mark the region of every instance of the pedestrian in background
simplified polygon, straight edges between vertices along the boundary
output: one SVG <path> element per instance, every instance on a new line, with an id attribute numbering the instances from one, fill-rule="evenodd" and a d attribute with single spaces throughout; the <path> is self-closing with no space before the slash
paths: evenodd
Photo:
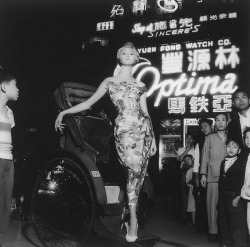
<path id="1" fill-rule="evenodd" d="M 243 134 L 244 142 L 245 145 L 244 146 L 242 157 L 243 157 L 243 162 L 246 162 L 245 174 L 244 179 L 244 184 L 241 191 L 241 195 L 247 204 L 247 218 L 248 234 L 250 238 L 250 127 L 247 127 L 244 132 Z"/>
<path id="2" fill-rule="evenodd" d="M 201 178 L 200 171 L 200 166 L 202 158 L 202 151 L 206 138 L 211 134 L 212 134 L 213 125 L 213 121 L 211 119 L 205 118 L 201 118 L 199 121 L 199 125 L 200 131 L 202 135 L 198 140 L 195 150 L 194 164 L 193 173 L 194 184 L 194 188 L 193 192 L 196 203 L 196 217 L 197 233 L 207 232 L 208 225 L 207 218 L 207 209 L 206 205 L 207 189 L 206 187 L 201 186 L 200 182 Z"/>
<path id="3" fill-rule="evenodd" d="M 218 186 L 220 171 L 221 162 L 224 160 L 225 155 L 225 151 L 227 136 L 227 129 L 228 115 L 225 113 L 218 113 L 215 117 L 215 125 L 217 133 L 209 134 L 205 141 L 202 152 L 202 159 L 200 173 L 202 175 L 201 180 L 201 184 L 203 187 L 207 187 L 207 203 L 208 225 L 208 241 L 218 241 L 218 231 L 217 220 L 218 212 L 217 208 L 218 200 Z"/>
<path id="4" fill-rule="evenodd" d="M 228 138 L 230 139 L 237 140 L 241 147 L 243 147 L 243 134 L 244 130 L 248 127 L 250 127 L 250 99 L 249 92 L 243 88 L 239 88 L 233 93 L 232 97 L 233 105 L 234 107 L 237 112 L 236 116 L 229 122 L 228 127 Z"/>
<path id="5" fill-rule="evenodd" d="M 177 151 L 177 160 L 182 163 L 181 164 L 180 166 L 181 172 L 180 180 L 181 200 L 181 215 L 182 219 L 186 224 L 187 218 L 187 211 L 188 193 L 186 187 L 186 176 L 187 170 L 188 170 L 186 166 L 183 166 L 184 162 L 184 158 L 187 154 L 191 154 L 193 158 L 195 155 L 195 136 L 189 133 L 186 136 L 186 140 L 185 147 L 180 147 Z"/>
<path id="6" fill-rule="evenodd" d="M 193 190 L 194 186 L 193 181 L 193 175 L 194 159 L 192 155 L 188 154 L 184 157 L 184 162 L 183 166 L 185 166 L 187 167 L 186 178 L 186 184 L 188 188 L 188 194 L 187 209 L 186 209 L 188 214 L 189 212 L 191 215 L 191 222 L 187 225 L 190 226 L 194 226 L 196 222 L 195 218 L 196 210 L 196 205 L 195 200 L 193 194 Z"/>

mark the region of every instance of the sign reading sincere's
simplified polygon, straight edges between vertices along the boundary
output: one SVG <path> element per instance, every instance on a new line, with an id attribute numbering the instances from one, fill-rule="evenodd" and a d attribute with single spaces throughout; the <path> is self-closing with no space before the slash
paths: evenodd
<path id="1" fill-rule="evenodd" d="M 154 21 L 150 22 L 140 22 L 134 23 L 130 33 L 141 36 L 144 36 L 148 38 L 158 38 L 166 36 L 186 35 L 191 34 L 197 33 L 204 27 L 210 23 L 218 23 L 223 22 L 227 20 L 232 20 L 237 19 L 237 12 L 222 12 L 224 13 L 216 14 L 202 15 L 197 18 L 189 17 L 182 17 L 165 20 Z"/>
<path id="2" fill-rule="evenodd" d="M 237 88 L 237 69 L 240 64 L 239 47 L 228 37 L 215 40 L 203 40 L 188 42 L 169 44 L 163 44 L 156 46 L 138 48 L 142 61 L 136 67 L 134 72 L 138 80 L 144 81 L 148 85 L 148 96 L 154 97 L 154 106 L 156 107 L 162 104 L 166 104 L 169 114 L 175 113 L 176 114 L 218 112 L 231 111 L 232 103 L 231 97 L 233 93 Z"/>

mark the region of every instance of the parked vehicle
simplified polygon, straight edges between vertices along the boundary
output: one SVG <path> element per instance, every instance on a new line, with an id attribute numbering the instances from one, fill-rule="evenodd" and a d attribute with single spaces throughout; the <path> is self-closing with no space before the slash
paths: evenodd
<path id="1" fill-rule="evenodd" d="M 83 246 L 91 231 L 93 231 L 102 236 L 107 237 L 125 244 L 126 242 L 125 237 L 126 231 L 122 228 L 122 224 L 127 217 L 125 184 L 126 186 L 126 177 L 122 167 L 118 161 L 114 147 L 113 132 L 113 128 L 111 122 L 103 110 L 94 108 L 76 115 L 66 116 L 64 121 L 66 125 L 65 131 L 60 133 L 60 144 L 61 148 L 51 153 L 42 164 L 42 168 L 39 173 L 33 191 L 31 201 L 31 208 L 32 220 L 37 234 L 44 246 L 66 246 Z M 90 97 L 96 89 L 91 86 L 72 82 L 68 82 L 61 85 L 54 93 L 52 100 L 56 110 L 58 112 L 67 108 Z M 139 197 L 138 210 L 138 220 L 140 228 L 138 242 L 143 241 L 147 241 L 153 245 L 160 239 L 142 231 L 148 213 L 155 196 L 153 185 L 149 176 L 146 176 L 143 188 Z"/>

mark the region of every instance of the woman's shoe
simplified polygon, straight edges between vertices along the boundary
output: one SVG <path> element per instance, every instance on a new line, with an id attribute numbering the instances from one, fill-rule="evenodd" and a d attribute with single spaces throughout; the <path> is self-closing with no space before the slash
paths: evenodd
<path id="1" fill-rule="evenodd" d="M 137 222 L 137 227 L 136 234 L 137 235 L 133 236 L 128 235 L 128 233 L 130 226 L 129 228 L 126 224 L 127 229 L 126 240 L 128 242 L 135 242 L 137 239 L 138 238 L 137 233 L 138 228 L 138 224 Z"/>

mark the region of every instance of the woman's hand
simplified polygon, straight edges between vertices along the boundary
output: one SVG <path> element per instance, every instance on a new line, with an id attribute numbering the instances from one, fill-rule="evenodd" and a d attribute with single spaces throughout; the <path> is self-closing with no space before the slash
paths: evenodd
<path id="1" fill-rule="evenodd" d="M 156 143 L 155 139 L 153 139 L 151 146 L 150 152 L 152 156 L 153 155 L 155 154 L 157 150 Z"/>
<path id="2" fill-rule="evenodd" d="M 62 130 L 63 130 L 63 129 L 65 126 L 66 125 L 62 123 L 62 122 L 64 115 L 62 112 L 60 113 L 59 113 L 56 119 L 55 124 L 55 129 L 57 132 L 57 129 Z"/>

